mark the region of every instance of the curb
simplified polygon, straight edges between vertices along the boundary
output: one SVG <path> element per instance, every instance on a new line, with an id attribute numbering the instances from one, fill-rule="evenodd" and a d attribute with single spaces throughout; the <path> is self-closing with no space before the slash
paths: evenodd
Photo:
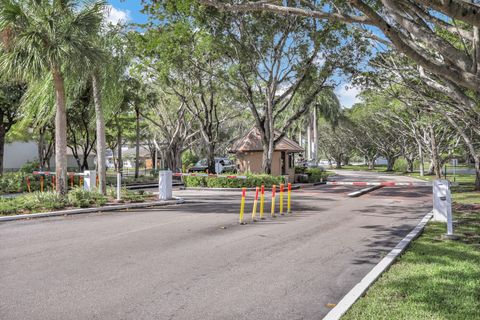
<path id="1" fill-rule="evenodd" d="M 163 200 L 153 201 L 141 203 L 134 203 L 119 205 L 115 205 L 100 207 L 63 210 L 48 212 L 7 216 L 0 217 L 0 222 L 12 221 L 26 219 L 39 218 L 59 216 L 74 215 L 79 214 L 99 212 L 122 210 L 126 209 L 137 208 L 141 208 L 181 204 L 185 202 L 185 200 L 181 198 L 175 198 L 174 196 L 173 200 Z"/>
<path id="2" fill-rule="evenodd" d="M 400 254 L 402 254 L 412 241 L 418 237 L 423 230 L 426 224 L 432 217 L 434 213 L 428 212 L 412 231 L 399 242 L 357 285 L 356 284 L 322 320 L 336 320 L 341 318 L 351 307 L 368 289 L 381 275 L 384 272 L 389 268 Z"/>
<path id="3" fill-rule="evenodd" d="M 385 186 L 379 185 L 378 186 L 374 186 L 362 189 L 358 191 L 353 192 L 348 194 L 349 197 L 358 197 L 365 194 L 370 192 L 381 188 Z"/>

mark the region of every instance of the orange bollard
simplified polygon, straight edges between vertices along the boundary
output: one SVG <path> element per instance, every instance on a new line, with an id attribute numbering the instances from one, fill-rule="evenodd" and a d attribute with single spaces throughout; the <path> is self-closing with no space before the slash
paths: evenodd
<path id="1" fill-rule="evenodd" d="M 261 187 L 260 205 L 260 219 L 264 220 L 264 197 L 265 189 L 263 184 Z"/>
<path id="2" fill-rule="evenodd" d="M 82 187 L 83 182 L 83 178 L 81 175 L 79 178 L 79 187 Z"/>
<path id="3" fill-rule="evenodd" d="M 275 216 L 275 199 L 276 185 L 273 185 L 272 188 L 272 194 L 271 211 L 271 217 L 274 218 Z"/>
<path id="4" fill-rule="evenodd" d="M 256 219 L 256 215 L 257 205 L 259 193 L 259 187 L 256 187 L 255 193 L 255 197 L 253 206 L 252 215 L 252 219 L 255 223 Z"/>
<path id="5" fill-rule="evenodd" d="M 52 180 L 52 191 L 55 191 L 56 187 L 55 189 L 56 181 L 56 176 L 52 175 L 51 182 Z"/>
<path id="6" fill-rule="evenodd" d="M 96 186 L 98 189 L 99 183 L 99 177 L 97 173 L 96 178 Z"/>
<path id="7" fill-rule="evenodd" d="M 44 175 L 40 176 L 40 191 L 43 192 L 44 182 L 44 178 L 43 176 Z"/>
<path id="8" fill-rule="evenodd" d="M 26 180 L 27 188 L 29 193 L 31 193 L 31 186 L 30 179 L 27 175 Z"/>
<path id="9" fill-rule="evenodd" d="M 283 211 L 284 189 L 284 184 L 280 184 L 280 193 L 279 206 L 279 210 L 281 215 L 284 215 Z"/>

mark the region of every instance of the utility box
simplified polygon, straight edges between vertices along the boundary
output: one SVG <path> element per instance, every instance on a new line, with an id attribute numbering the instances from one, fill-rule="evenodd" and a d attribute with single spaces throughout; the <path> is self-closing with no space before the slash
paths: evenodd
<path id="1" fill-rule="evenodd" d="M 172 199 L 172 171 L 168 170 L 163 170 L 165 171 L 159 171 L 159 200 L 167 200 Z"/>
<path id="2" fill-rule="evenodd" d="M 449 182 L 448 180 L 435 180 L 433 183 L 433 221 L 447 222 L 447 234 L 453 234 L 452 213 L 452 205 L 450 189 Z"/>
<path id="3" fill-rule="evenodd" d="M 96 171 L 94 170 L 86 170 L 88 171 L 84 171 L 83 182 L 84 180 L 84 190 L 90 191 L 94 191 L 96 187 Z"/>

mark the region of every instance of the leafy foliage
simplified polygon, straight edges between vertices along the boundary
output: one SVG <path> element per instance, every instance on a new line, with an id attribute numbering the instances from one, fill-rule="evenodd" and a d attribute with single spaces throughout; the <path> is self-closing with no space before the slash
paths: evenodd
<path id="1" fill-rule="evenodd" d="M 207 177 L 189 176 L 183 177 L 185 186 L 188 187 L 195 187 L 218 188 L 240 188 L 245 187 L 249 188 L 263 185 L 266 187 L 270 187 L 273 185 L 278 185 L 285 182 L 284 176 L 275 176 L 263 174 L 247 174 L 247 179 L 231 179 L 223 177 Z"/>

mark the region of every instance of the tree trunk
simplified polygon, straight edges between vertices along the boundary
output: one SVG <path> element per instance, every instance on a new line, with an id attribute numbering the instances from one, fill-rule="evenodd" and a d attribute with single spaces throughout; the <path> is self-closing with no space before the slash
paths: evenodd
<path id="1" fill-rule="evenodd" d="M 218 175 L 218 172 L 216 172 L 215 159 L 215 146 L 213 143 L 209 143 L 208 145 L 207 152 L 207 168 L 209 173 L 217 173 Z"/>
<path id="2" fill-rule="evenodd" d="M 64 80 L 59 68 L 59 66 L 53 65 L 53 74 L 55 91 L 56 105 L 55 128 L 55 150 L 56 172 L 56 191 L 61 195 L 66 195 L 67 191 L 67 125 L 66 106 L 65 95 Z"/>
<path id="3" fill-rule="evenodd" d="M 375 168 L 375 163 L 376 157 L 366 157 L 368 165 L 368 169 L 370 170 L 374 170 Z"/>
<path id="4" fill-rule="evenodd" d="M 412 173 L 414 169 L 414 159 L 410 158 L 405 158 L 407 162 L 407 172 Z"/>
<path id="5" fill-rule="evenodd" d="M 420 176 L 424 176 L 424 164 L 423 149 L 420 143 L 418 143 L 419 161 L 419 166 Z"/>
<path id="6" fill-rule="evenodd" d="M 4 113 L 0 112 L 0 176 L 3 176 L 3 172 L 4 166 L 3 168 L 4 156 L 5 138 L 6 134 L 6 130 L 5 125 L 3 122 L 3 114 Z"/>
<path id="7" fill-rule="evenodd" d="M 338 157 L 337 157 L 334 159 L 336 163 L 336 167 L 334 168 L 338 169 L 341 169 L 342 167 L 342 157 L 340 156 Z"/>
<path id="8" fill-rule="evenodd" d="M 434 167 L 434 171 L 437 178 L 437 179 L 441 179 L 442 177 L 441 166 L 438 153 L 438 148 L 437 146 L 435 133 L 433 128 L 434 127 L 430 125 L 429 129 L 430 129 L 431 144 L 432 154 L 432 160 Z"/>
<path id="9" fill-rule="evenodd" d="M 389 156 L 385 157 L 387 158 L 387 170 L 385 171 L 394 171 L 394 166 L 396 161 L 396 157 Z"/>
<path id="10" fill-rule="evenodd" d="M 265 174 L 272 174 L 272 161 L 274 146 L 274 140 L 273 136 L 269 136 L 271 137 L 267 137 L 268 142 L 263 144 L 262 165 L 262 169 Z"/>
<path id="11" fill-rule="evenodd" d="M 101 97 L 99 80 L 97 74 L 94 73 L 92 77 L 92 82 L 93 96 L 96 118 L 96 123 L 97 163 L 97 170 L 99 182 L 98 186 L 98 190 L 101 194 L 106 195 L 106 148 L 105 127 L 105 123 L 103 110 L 101 102 Z"/>
<path id="12" fill-rule="evenodd" d="M 317 119 L 316 108 L 313 108 L 313 124 L 312 122 L 313 130 L 313 134 L 312 153 L 312 160 L 314 160 L 316 166 L 318 159 L 318 151 L 317 153 L 318 147 L 318 138 Z"/>
<path id="13" fill-rule="evenodd" d="M 136 115 L 136 138 L 135 167 L 135 178 L 139 178 L 139 169 L 140 161 L 139 163 L 140 151 L 140 111 L 138 106 L 137 105 L 135 109 Z"/>

